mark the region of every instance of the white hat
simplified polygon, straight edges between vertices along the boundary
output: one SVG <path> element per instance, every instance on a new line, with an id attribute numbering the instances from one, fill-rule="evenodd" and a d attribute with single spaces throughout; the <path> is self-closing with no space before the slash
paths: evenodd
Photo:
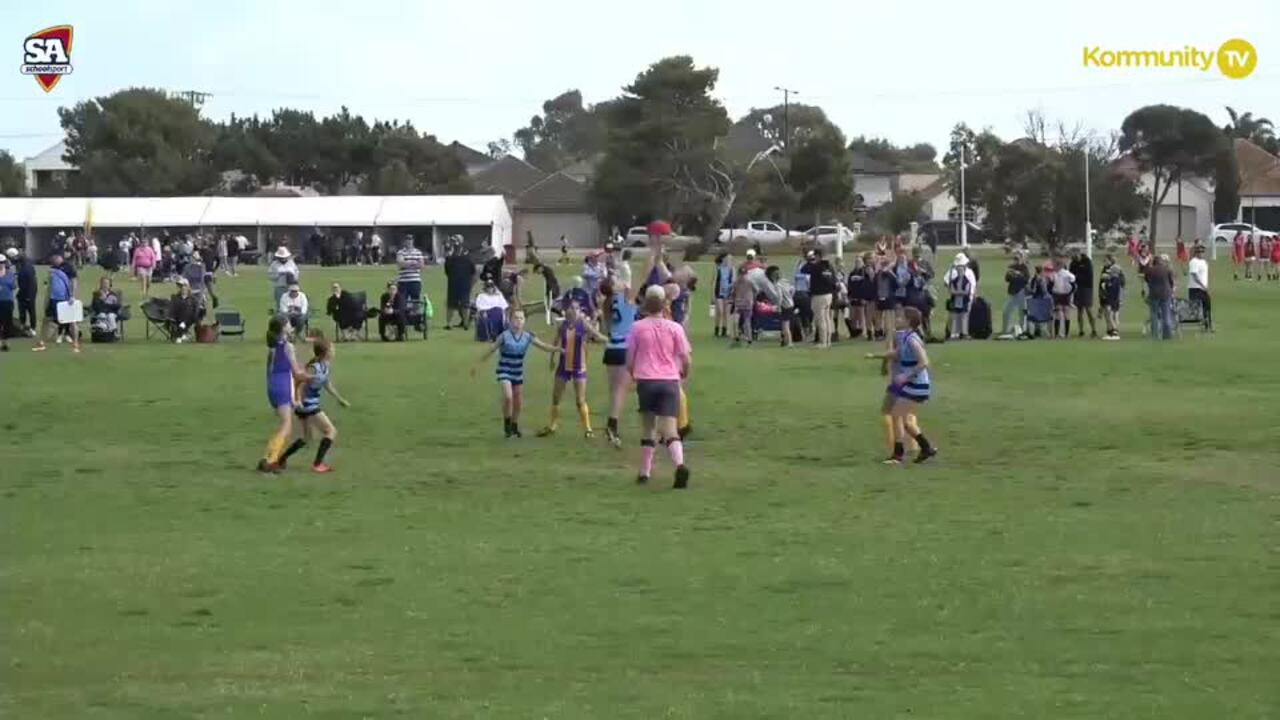
<path id="1" fill-rule="evenodd" d="M 287 259 L 291 257 L 291 253 L 286 246 L 280 246 L 274 254 L 274 257 L 278 259 Z"/>
<path id="2" fill-rule="evenodd" d="M 962 266 L 966 266 L 970 263 L 967 257 L 963 252 L 959 252 L 954 258 L 953 265 L 957 267 Z"/>
<path id="3" fill-rule="evenodd" d="M 10 259 L 16 259 L 19 253 L 17 249 L 12 247 L 5 250 L 5 255 Z"/>
<path id="4" fill-rule="evenodd" d="M 754 249 L 748 249 L 745 254 L 747 258 L 755 257 L 757 253 Z"/>

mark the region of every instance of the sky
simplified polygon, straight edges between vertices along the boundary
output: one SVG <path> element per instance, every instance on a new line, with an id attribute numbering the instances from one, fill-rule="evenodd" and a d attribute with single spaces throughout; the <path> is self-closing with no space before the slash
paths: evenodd
<path id="1" fill-rule="evenodd" d="M 720 71 L 716 94 L 734 117 L 782 102 L 778 86 L 797 90 L 794 101 L 820 105 L 847 136 L 881 136 L 900 144 L 931 142 L 942 151 L 952 125 L 961 121 L 1011 139 L 1019 136 L 1027 110 L 1101 134 L 1118 128 L 1127 112 L 1150 103 L 1190 106 L 1225 124 L 1225 105 L 1280 120 L 1280 1 L 1240 0 L 1225 4 L 1168 0 L 1158 4 L 1092 0 L 1046 3 L 1029 0 L 912 1 L 798 0 L 782 3 L 753 0 L 647 0 L 642 3 L 601 0 L 346 1 L 228 0 L 189 3 L 182 0 L 47 1 L 4 3 L 0 10 L 0 57 L 7 46 L 11 62 L 0 76 L 0 147 L 23 159 L 61 140 L 56 109 L 133 85 L 210 92 L 202 112 L 216 120 L 289 106 L 327 114 L 344 105 L 367 119 L 406 119 L 445 142 L 456 140 L 480 149 L 526 124 L 544 100 L 576 87 L 590 103 L 614 97 L 649 64 L 668 55 L 685 54 Z M 1238 36 L 1257 48 L 1258 64 L 1250 77 L 1232 81 L 1214 69 L 1084 67 L 1084 48 L 1176 50 L 1189 45 L 1209 51 Z M 60 23 L 74 25 L 72 72 L 48 94 L 18 70 L 26 35 Z"/>

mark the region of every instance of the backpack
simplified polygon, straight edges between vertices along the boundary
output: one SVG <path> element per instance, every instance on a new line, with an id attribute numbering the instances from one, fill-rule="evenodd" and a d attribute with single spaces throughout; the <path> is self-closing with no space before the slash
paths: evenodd
<path id="1" fill-rule="evenodd" d="M 989 339 L 992 335 L 992 320 L 991 309 L 985 298 L 977 297 L 973 302 L 969 318 L 969 335 L 975 339 Z"/>

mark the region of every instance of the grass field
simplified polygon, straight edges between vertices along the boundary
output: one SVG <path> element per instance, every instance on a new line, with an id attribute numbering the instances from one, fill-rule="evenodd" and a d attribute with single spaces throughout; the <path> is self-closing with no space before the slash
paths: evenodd
<path id="1" fill-rule="evenodd" d="M 581 440 L 570 413 L 560 438 L 503 441 L 491 365 L 471 381 L 466 370 L 484 348 L 456 331 L 402 344 L 340 345 L 333 376 L 354 407 L 330 410 L 341 432 L 329 477 L 297 469 L 265 480 L 251 471 L 273 422 L 263 395 L 263 320 L 269 291 L 260 270 L 222 283 L 222 296 L 250 316 L 250 339 L 209 346 L 148 344 L 136 319 L 127 344 L 34 355 L 23 341 L 0 359 L 0 590 L 3 610 L 0 715 L 13 718 L 1069 718 L 1278 718 L 1280 709 L 1280 285 L 1234 283 L 1221 263 L 1213 276 L 1218 333 L 1159 344 L 1139 336 L 1140 300 L 1131 276 L 1125 340 L 930 345 L 937 391 L 920 419 L 943 453 L 934 467 L 885 468 L 877 415 L 883 384 L 863 342 L 824 352 L 763 347 L 733 351 L 710 336 L 705 291 L 694 304 L 692 490 L 673 493 L 665 476 L 646 489 L 633 485 L 636 419 L 624 418 L 625 452 Z M 318 306 L 334 278 L 376 296 L 386 270 L 305 268 L 304 285 Z M 525 429 L 544 422 L 551 389 L 543 356 L 532 356 Z M 593 354 L 592 406 L 600 426 L 606 407 L 598 354 Z M 1002 299 L 1000 260 L 984 262 L 984 295 Z M 443 278 L 433 273 L 429 288 L 440 306 Z"/>

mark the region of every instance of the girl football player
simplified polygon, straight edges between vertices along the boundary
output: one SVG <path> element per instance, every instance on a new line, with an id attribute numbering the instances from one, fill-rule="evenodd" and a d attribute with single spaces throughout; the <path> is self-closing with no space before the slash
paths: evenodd
<path id="1" fill-rule="evenodd" d="M 268 401 L 278 420 L 277 428 L 269 440 L 257 467 L 262 473 L 277 473 L 280 469 L 278 463 L 292 429 L 293 408 L 296 400 L 295 382 L 305 379 L 305 373 L 297 364 L 292 346 L 287 337 L 288 320 L 283 315 L 275 315 L 269 320 L 266 341 L 268 348 L 266 381 Z"/>
<path id="2" fill-rule="evenodd" d="M 288 458 L 306 446 L 315 433 L 321 437 L 311 470 L 317 473 L 327 473 L 332 470 L 325 462 L 326 455 L 336 440 L 337 434 L 336 428 L 321 407 L 321 392 L 329 392 L 343 408 L 350 407 L 350 403 L 338 392 L 331 379 L 331 365 L 334 355 L 334 346 L 325 338 L 316 338 L 313 343 L 313 357 L 304 368 L 304 378 L 298 382 L 300 402 L 294 412 L 302 427 L 302 436 L 296 439 L 283 454 L 277 463 L 278 469 L 285 469 Z"/>
<path id="3" fill-rule="evenodd" d="M 477 367 L 496 352 L 500 353 L 496 369 L 496 377 L 501 390 L 504 433 L 507 438 L 522 436 L 519 426 L 519 418 L 523 403 L 524 364 L 529 347 L 533 346 L 552 354 L 558 353 L 559 349 L 546 344 L 536 338 L 533 333 L 525 330 L 526 317 L 523 309 L 517 306 L 510 309 L 508 326 L 485 352 L 471 369 L 472 378 L 476 375 Z"/>
<path id="4" fill-rule="evenodd" d="M 557 367 L 553 355 L 552 363 L 556 370 L 549 424 L 537 433 L 539 437 L 547 437 L 557 433 L 559 420 L 559 407 L 566 385 L 572 381 L 579 418 L 584 430 L 584 436 L 589 439 L 593 437 L 586 391 L 587 373 L 586 366 L 587 340 L 592 339 L 606 344 L 609 340 L 594 328 L 584 317 L 578 302 L 571 300 L 565 306 L 565 318 L 558 328 L 556 345 L 560 356 Z"/>

